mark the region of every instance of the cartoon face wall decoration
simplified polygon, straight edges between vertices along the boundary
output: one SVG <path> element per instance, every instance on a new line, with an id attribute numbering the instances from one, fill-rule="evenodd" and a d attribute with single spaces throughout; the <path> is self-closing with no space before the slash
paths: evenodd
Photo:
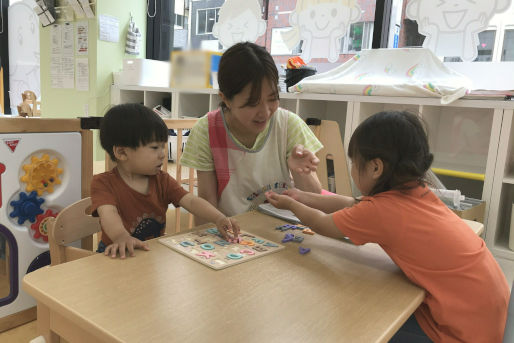
<path id="1" fill-rule="evenodd" d="M 290 15 L 289 22 L 293 29 L 282 32 L 282 37 L 287 47 L 292 50 L 302 39 L 302 51 L 301 58 L 307 63 L 313 58 L 327 58 L 329 62 L 336 62 L 339 56 L 341 47 L 341 38 L 344 37 L 351 23 L 357 22 L 361 16 L 361 10 L 354 0 L 298 0 L 294 11 Z"/>
<path id="2" fill-rule="evenodd" d="M 265 33 L 266 29 L 266 22 L 262 19 L 261 8 L 258 0 L 227 0 L 222 6 L 219 13 L 219 21 L 213 25 L 213 34 L 219 41 L 225 50 L 237 43 L 247 41 L 254 43 L 259 37 Z"/>
<path id="3" fill-rule="evenodd" d="M 473 61 L 478 55 L 477 45 L 479 44 L 478 33 L 487 29 L 489 22 L 494 15 L 503 12 L 509 8 L 512 0 L 410 0 L 407 5 L 406 12 L 407 17 L 417 21 L 419 33 L 426 36 L 423 46 L 429 49 L 439 56 L 459 56 L 464 61 Z"/>

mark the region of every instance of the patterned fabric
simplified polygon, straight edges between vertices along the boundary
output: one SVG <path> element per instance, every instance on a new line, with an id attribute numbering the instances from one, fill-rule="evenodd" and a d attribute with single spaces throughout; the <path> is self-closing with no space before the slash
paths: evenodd
<path id="1" fill-rule="evenodd" d="M 265 142 L 259 150 L 249 149 L 237 141 L 227 128 L 222 111 L 215 111 L 208 114 L 209 130 L 209 138 L 216 171 L 218 195 L 218 208 L 229 217 L 238 214 L 254 209 L 265 200 L 264 192 L 271 190 L 280 193 L 293 185 L 285 156 L 287 155 L 288 113 L 284 111 L 278 112 L 270 119 Z"/>
<path id="2" fill-rule="evenodd" d="M 126 42 L 125 52 L 126 54 L 135 55 L 139 55 L 140 51 L 140 47 L 141 33 L 138 27 L 136 27 L 135 22 L 134 22 L 132 17 L 131 16 L 127 33 Z"/>

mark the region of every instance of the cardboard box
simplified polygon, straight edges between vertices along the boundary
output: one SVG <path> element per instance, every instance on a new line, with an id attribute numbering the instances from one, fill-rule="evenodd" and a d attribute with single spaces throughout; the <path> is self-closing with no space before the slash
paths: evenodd
<path id="1" fill-rule="evenodd" d="M 173 51 L 171 54 L 171 67 L 170 86 L 173 88 L 216 88 L 217 84 L 217 75 L 219 63 L 222 53 L 211 51 L 205 51 L 191 50 L 189 51 Z"/>
<path id="2" fill-rule="evenodd" d="M 462 205 L 468 208 L 461 210 L 451 208 L 453 212 L 457 214 L 461 218 L 475 221 L 479 222 L 483 224 L 484 223 L 485 209 L 485 201 L 477 199 L 466 197 L 465 200 L 460 201 Z"/>

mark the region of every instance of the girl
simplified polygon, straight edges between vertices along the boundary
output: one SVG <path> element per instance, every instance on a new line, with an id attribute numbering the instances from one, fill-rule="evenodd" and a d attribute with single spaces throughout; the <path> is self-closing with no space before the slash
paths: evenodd
<path id="1" fill-rule="evenodd" d="M 297 190 L 289 190 L 280 195 L 270 192 L 266 194 L 268 200 L 276 207 L 293 211 L 303 223 L 319 233 L 334 238 L 348 237 L 357 245 L 373 242 L 379 244 L 412 282 L 426 290 L 426 297 L 411 319 L 398 331 L 398 336 L 406 334 L 407 342 L 426 342 L 428 337 L 435 342 L 501 342 L 505 325 L 509 295 L 509 288 L 503 273 L 482 239 L 474 234 L 472 230 L 431 192 L 424 181 L 424 176 L 432 162 L 433 156 L 429 151 L 427 136 L 419 119 L 414 115 L 404 112 L 381 112 L 367 119 L 359 125 L 350 140 L 348 154 L 352 161 L 351 174 L 355 184 L 364 196 L 360 201 L 339 195 L 323 196 Z M 416 332 L 403 332 L 406 325 L 422 328 Z"/>
<path id="2" fill-rule="evenodd" d="M 313 154 L 323 147 L 309 128 L 300 117 L 279 107 L 278 88 L 278 72 L 272 57 L 264 48 L 252 43 L 246 42 L 234 45 L 224 53 L 220 61 L 218 76 L 221 101 L 221 108 L 209 113 L 198 121 L 191 131 L 181 161 L 184 166 L 196 168 L 198 177 L 198 194 L 227 215 L 232 216 L 255 208 L 265 200 L 265 191 L 270 190 L 282 191 L 292 186 L 291 174 L 296 188 L 317 193 L 321 192 L 321 186 L 315 172 L 319 160 Z"/>

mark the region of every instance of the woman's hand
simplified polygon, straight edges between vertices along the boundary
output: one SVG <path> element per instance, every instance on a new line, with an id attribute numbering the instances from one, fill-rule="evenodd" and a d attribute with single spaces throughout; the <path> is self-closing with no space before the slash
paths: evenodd
<path id="1" fill-rule="evenodd" d="M 316 157 L 314 153 L 304 148 L 303 145 L 298 144 L 293 147 L 291 154 L 287 160 L 288 166 L 291 171 L 296 172 L 302 174 L 309 174 L 317 169 L 317 165 L 319 164 L 320 160 Z"/>

